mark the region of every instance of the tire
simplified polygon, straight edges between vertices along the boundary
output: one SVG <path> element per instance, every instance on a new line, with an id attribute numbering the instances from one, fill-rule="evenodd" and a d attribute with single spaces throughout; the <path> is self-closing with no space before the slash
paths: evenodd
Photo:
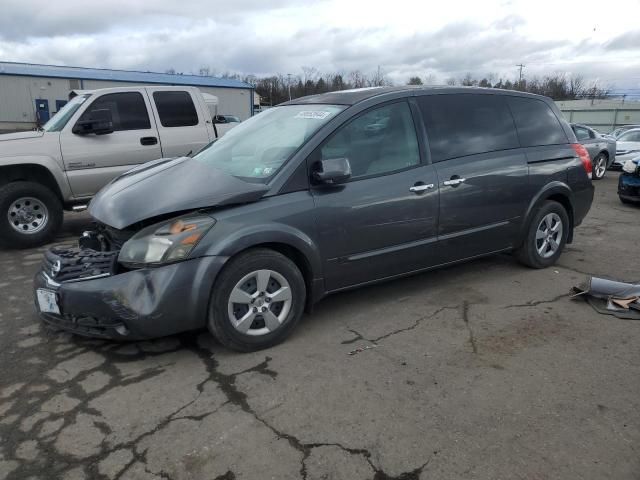
<path id="1" fill-rule="evenodd" d="M 231 259 L 220 274 L 213 287 L 210 301 L 208 319 L 208 329 L 221 344 L 230 349 L 242 352 L 249 352 L 271 347 L 281 342 L 289 336 L 302 317 L 306 295 L 305 281 L 300 271 L 293 261 L 281 254 L 269 249 L 260 248 L 246 251 Z M 285 288 L 288 284 L 290 301 L 275 301 L 276 299 L 287 297 Z M 268 286 L 261 291 L 265 294 L 260 295 L 260 284 Z M 239 303 L 231 302 L 232 293 Z M 264 308 L 270 317 L 263 316 Z M 264 272 L 269 272 L 268 283 Z"/>
<path id="2" fill-rule="evenodd" d="M 593 160 L 592 165 L 593 163 L 592 180 L 600 180 L 605 176 L 607 168 L 608 159 L 607 155 L 603 153 L 599 153 Z"/>
<path id="3" fill-rule="evenodd" d="M 545 201 L 534 215 L 527 227 L 526 235 L 522 245 L 515 252 L 518 260 L 526 266 L 539 269 L 549 267 L 555 263 L 561 254 L 566 242 L 568 235 L 570 226 L 568 214 L 565 209 L 560 203 L 553 201 Z M 538 249 L 543 247 L 546 240 L 546 231 L 538 230 L 548 228 L 550 222 L 553 230 L 556 224 L 554 221 L 560 222 L 561 226 L 561 231 L 554 232 L 549 231 L 557 247 L 554 250 L 552 242 L 547 241 L 547 247 L 542 255 Z M 544 227 L 542 223 L 546 219 Z"/>
<path id="4" fill-rule="evenodd" d="M 43 185 L 35 182 L 23 181 L 16 181 L 0 187 L 0 246 L 8 248 L 30 248 L 39 246 L 51 241 L 60 228 L 63 218 L 63 210 L 61 202 L 55 193 Z M 13 222 L 10 218 L 16 218 Z"/>

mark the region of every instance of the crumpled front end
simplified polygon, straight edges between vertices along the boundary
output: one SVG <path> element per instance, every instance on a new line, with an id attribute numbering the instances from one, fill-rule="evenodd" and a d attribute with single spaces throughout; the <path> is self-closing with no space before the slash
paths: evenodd
<path id="1" fill-rule="evenodd" d="M 196 258 L 152 268 L 126 269 L 117 262 L 118 250 L 100 251 L 86 248 L 68 247 L 54 247 L 46 253 L 41 269 L 36 275 L 34 281 L 35 303 L 42 319 L 47 324 L 82 335 L 94 337 L 135 340 L 163 336 L 206 326 L 208 301 L 214 281 L 226 258 L 213 256 Z"/>
<path id="2" fill-rule="evenodd" d="M 636 202 L 640 203 L 640 158 L 627 161 L 623 166 L 623 171 L 620 175 L 618 185 L 618 195 L 621 200 L 629 202 Z"/>

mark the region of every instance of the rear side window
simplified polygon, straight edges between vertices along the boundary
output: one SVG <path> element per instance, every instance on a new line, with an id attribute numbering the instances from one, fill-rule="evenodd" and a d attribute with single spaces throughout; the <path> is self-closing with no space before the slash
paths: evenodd
<path id="1" fill-rule="evenodd" d="M 583 127 L 577 126 L 573 126 L 573 130 L 575 134 L 577 139 L 580 141 L 588 140 L 591 138 L 589 130 Z"/>
<path id="2" fill-rule="evenodd" d="M 114 131 L 150 129 L 150 122 L 146 106 L 142 95 L 138 92 L 124 92 L 120 93 L 106 94 L 96 99 L 83 114 L 79 121 L 89 119 L 92 111 L 108 109 L 111 113 L 112 117 Z"/>
<path id="3" fill-rule="evenodd" d="M 431 95 L 418 98 L 418 103 L 423 116 L 427 132 L 432 161 L 436 162 L 458 157 L 519 147 L 517 136 L 513 120 L 503 96 L 496 95 L 459 94 L 455 95 Z"/>
<path id="4" fill-rule="evenodd" d="M 162 127 L 170 127 L 193 126 L 198 124 L 198 116 L 193 102 L 189 93 L 184 91 L 160 91 L 152 93 L 159 116 Z"/>
<path id="5" fill-rule="evenodd" d="M 515 120 L 521 145 L 524 147 L 548 145 L 561 144 L 568 143 L 568 139 L 557 117 L 548 105 L 543 101 L 531 98 L 513 97 L 508 97 L 508 102 Z"/>

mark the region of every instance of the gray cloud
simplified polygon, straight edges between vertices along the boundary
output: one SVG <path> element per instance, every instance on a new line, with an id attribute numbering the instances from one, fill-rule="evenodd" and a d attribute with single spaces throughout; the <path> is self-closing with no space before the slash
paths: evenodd
<path id="1" fill-rule="evenodd" d="M 630 31 L 622 34 L 607 42 L 606 42 L 604 46 L 605 50 L 636 50 L 636 51 L 640 49 L 640 29 L 632 31 Z"/>

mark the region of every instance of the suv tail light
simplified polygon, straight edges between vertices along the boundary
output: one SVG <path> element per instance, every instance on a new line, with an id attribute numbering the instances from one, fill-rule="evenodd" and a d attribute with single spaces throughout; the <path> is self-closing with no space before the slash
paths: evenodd
<path id="1" fill-rule="evenodd" d="M 593 168 L 591 159 L 586 149 L 583 145 L 579 144 L 572 144 L 572 147 L 580 159 L 589 179 L 593 178 L 592 177 L 592 168 Z"/>

